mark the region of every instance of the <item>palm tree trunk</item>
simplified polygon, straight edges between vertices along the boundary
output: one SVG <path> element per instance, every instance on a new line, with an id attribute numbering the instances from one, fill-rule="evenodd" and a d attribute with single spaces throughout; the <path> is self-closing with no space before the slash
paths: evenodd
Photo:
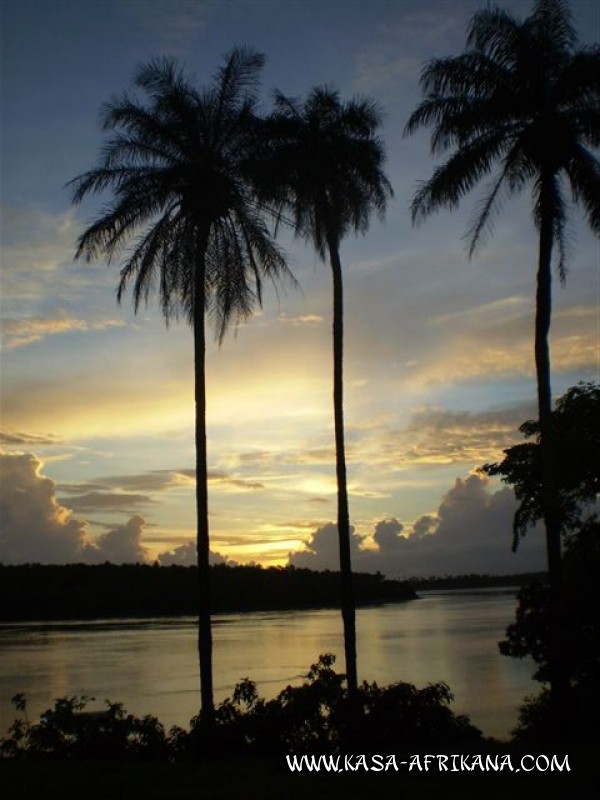
<path id="1" fill-rule="evenodd" d="M 554 707 L 554 718 L 563 735 L 566 731 L 562 728 L 566 715 L 569 681 L 568 670 L 565 662 L 564 635 L 564 616 L 561 597 L 561 524 L 552 419 L 549 343 L 548 339 L 550 327 L 552 302 L 551 289 L 551 260 L 554 235 L 551 212 L 548 207 L 551 193 L 551 177 L 542 183 L 540 198 L 541 215 L 536 299 L 535 352 L 542 475 L 542 493 L 543 515 L 546 531 L 546 539 L 550 596 L 549 664 L 551 696 Z"/>
<path id="2" fill-rule="evenodd" d="M 198 238 L 197 254 L 197 267 L 195 271 L 194 296 L 194 354 L 196 477 L 197 547 L 198 581 L 198 647 L 200 675 L 201 715 L 208 723 L 212 722 L 214 715 L 210 585 L 209 547 L 207 446 L 206 427 L 205 335 L 205 258 L 208 233 L 201 233 Z"/>
<path id="3" fill-rule="evenodd" d="M 345 452 L 343 402 L 343 289 L 342 270 L 337 239 L 331 235 L 328 239 L 328 246 L 333 277 L 333 341 L 334 363 L 334 414 L 336 457 L 337 499 L 337 523 L 339 540 L 342 599 L 341 603 L 344 632 L 345 664 L 349 697 L 354 700 L 358 691 L 357 671 L 355 609 L 355 604 L 350 549 L 350 531 Z"/>

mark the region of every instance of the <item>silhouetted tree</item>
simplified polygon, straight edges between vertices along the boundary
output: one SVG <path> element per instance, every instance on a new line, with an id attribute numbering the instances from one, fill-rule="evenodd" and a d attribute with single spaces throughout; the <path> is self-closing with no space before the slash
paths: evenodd
<path id="1" fill-rule="evenodd" d="M 598 691 L 600 676 L 600 595 L 598 591 L 598 573 L 600 569 L 600 521 L 593 515 L 572 529 L 567 537 L 561 572 L 561 598 L 567 623 L 563 639 L 565 664 L 572 684 L 566 716 L 570 738 L 588 743 L 596 735 L 600 710 L 600 695 Z M 535 679 L 544 682 L 549 680 L 550 674 L 552 616 L 549 590 L 546 584 L 536 582 L 522 587 L 518 593 L 515 620 L 506 630 L 506 639 L 499 643 L 501 654 L 518 658 L 530 656 L 536 664 Z M 516 734 L 519 739 L 542 741 L 553 735 L 553 706 L 545 688 L 538 696 L 526 698 L 520 710 L 520 724 Z"/>
<path id="2" fill-rule="evenodd" d="M 561 658 L 559 597 L 561 545 L 554 448 L 552 443 L 550 365 L 548 338 L 551 316 L 551 265 L 553 248 L 557 248 L 560 280 L 565 278 L 565 227 L 567 216 L 565 183 L 570 185 L 573 201 L 581 206 L 592 229 L 600 234 L 600 164 L 591 149 L 600 145 L 600 51 L 597 46 L 580 50 L 567 3 L 562 0 L 535 0 L 532 14 L 522 22 L 493 5 L 474 14 L 469 27 L 466 52 L 456 57 L 434 59 L 425 66 L 420 80 L 424 98 L 405 126 L 408 134 L 424 126 L 433 126 L 432 153 L 452 151 L 449 159 L 435 170 L 432 178 L 419 188 L 412 203 L 413 221 L 418 221 L 444 206 L 454 207 L 482 179 L 498 168 L 469 233 L 471 255 L 491 222 L 503 195 L 520 193 L 527 184 L 532 184 L 533 216 L 539 234 L 535 334 L 535 356 L 542 465 L 542 506 L 545 525 L 554 625 L 551 689 L 558 703 L 563 703 L 568 684 Z"/>
<path id="3" fill-rule="evenodd" d="M 568 705 L 569 728 L 573 736 L 583 736 L 586 730 L 596 728 L 598 711 L 597 686 L 600 669 L 599 595 L 597 589 L 597 578 L 600 565 L 600 524 L 593 513 L 600 489 L 600 384 L 581 383 L 566 392 L 557 402 L 551 421 L 556 458 L 557 496 L 561 527 L 566 541 L 561 571 L 561 600 L 565 624 L 562 637 L 565 666 L 573 686 Z M 507 449 L 501 462 L 484 466 L 481 470 L 492 476 L 499 476 L 514 488 L 519 504 L 514 520 L 514 549 L 528 528 L 543 518 L 541 449 L 539 442 L 540 422 L 529 420 L 519 428 L 528 437 L 535 437 L 536 441 L 519 444 Z M 533 677 L 543 682 L 550 679 L 552 615 L 549 587 L 541 580 L 523 586 L 519 591 L 515 622 L 507 628 L 506 639 L 499 644 L 502 654 L 514 657 L 530 656 L 539 667 Z M 552 706 L 545 691 L 538 697 L 527 701 L 521 708 L 519 737 L 546 737 Z"/>
<path id="4" fill-rule="evenodd" d="M 278 93 L 267 131 L 267 167 L 262 176 L 263 194 L 281 218 L 285 214 L 290 215 L 296 234 L 312 242 L 322 260 L 329 259 L 333 278 L 334 415 L 338 501 L 337 515 L 342 583 L 342 610 L 345 646 L 345 662 L 349 691 L 355 695 L 357 686 L 355 619 L 350 550 L 350 532 L 344 434 L 343 401 L 343 276 L 339 250 L 342 239 L 350 232 L 366 232 L 372 211 L 383 215 L 388 197 L 392 195 L 391 186 L 383 171 L 384 154 L 383 145 L 375 134 L 382 120 L 377 105 L 362 98 L 343 103 L 336 91 L 321 87 L 312 89 L 303 104 Z"/>
<path id="5" fill-rule="evenodd" d="M 600 596 L 598 592 L 598 572 L 600 568 L 600 522 L 593 514 L 580 524 L 568 537 L 563 562 L 563 597 L 569 622 L 566 634 L 566 656 L 569 666 L 570 677 L 577 682 L 596 685 L 600 676 Z M 548 667 L 550 650 L 549 643 L 549 599 L 547 586 L 538 583 L 523 586 L 519 591 L 515 622 L 508 627 L 506 640 L 500 643 L 500 649 L 503 654 L 515 657 L 531 656 L 539 667 L 533 678 L 546 682 L 549 678 Z"/>
<path id="6" fill-rule="evenodd" d="M 205 380 L 205 317 L 212 314 L 220 341 L 229 322 L 249 316 L 255 303 L 261 301 L 261 279 L 289 274 L 283 256 L 270 237 L 253 192 L 251 177 L 256 166 L 256 91 L 264 57 L 250 49 L 236 48 L 230 52 L 208 88 L 196 89 L 172 60 L 155 60 L 137 70 L 135 85 L 146 94 L 144 102 L 126 94 L 113 99 L 103 110 L 104 129 L 110 133 L 97 167 L 73 180 L 75 203 L 90 194 L 112 191 L 112 200 L 80 237 L 76 255 L 89 261 L 104 254 L 111 260 L 124 253 L 118 288 L 119 301 L 132 280 L 135 310 L 156 288 L 166 321 L 184 315 L 194 330 L 197 540 L 199 589 L 199 647 L 202 711 L 210 719 L 213 713 L 212 650 L 210 619 Z M 124 246 L 132 242 L 133 248 L 124 252 Z"/>
<path id="7" fill-rule="evenodd" d="M 571 387 L 557 402 L 551 418 L 553 439 L 556 455 L 557 499 L 562 531 L 573 531 L 580 527 L 590 505 L 594 503 L 600 492 L 600 385 L 590 382 Z M 538 421 L 530 420 L 521 425 L 519 430 L 528 438 L 535 437 L 536 441 L 518 444 L 505 450 L 505 457 L 501 462 L 484 465 L 481 470 L 491 476 L 500 476 L 503 481 L 513 486 L 519 505 L 514 518 L 514 534 L 513 549 L 517 549 L 518 539 L 525 534 L 527 529 L 543 518 L 542 467 L 540 441 L 540 425 Z"/>

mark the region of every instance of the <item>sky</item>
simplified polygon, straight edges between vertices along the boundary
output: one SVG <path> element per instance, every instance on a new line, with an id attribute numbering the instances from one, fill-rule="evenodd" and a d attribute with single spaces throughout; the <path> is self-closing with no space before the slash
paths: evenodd
<path id="1" fill-rule="evenodd" d="M 136 66 L 160 55 L 174 57 L 199 86 L 208 84 L 230 48 L 244 43 L 267 55 L 261 100 L 267 111 L 274 88 L 298 98 L 318 84 L 337 87 L 343 99 L 366 95 L 382 105 L 386 169 L 395 193 L 383 222 L 374 218 L 366 235 L 344 239 L 341 250 L 345 279 L 345 416 L 354 567 L 395 577 L 473 572 L 510 573 L 545 567 L 542 531 L 531 531 L 516 554 L 510 552 L 513 490 L 476 471 L 521 439 L 517 426 L 536 415 L 533 342 L 536 242 L 528 194 L 507 201 L 488 240 L 470 260 L 464 237 L 482 191 L 474 191 L 457 212 L 442 211 L 415 229 L 408 209 L 417 185 L 433 173 L 427 131 L 405 139 L 402 128 L 420 99 L 419 73 L 428 58 L 458 54 L 464 46 L 466 25 L 482 2 L 424 0 L 2 0 L 1 12 L 1 302 L 2 330 L 0 476 L 0 563 L 129 562 L 191 563 L 195 557 L 193 360 L 191 331 L 185 323 L 165 325 L 155 302 L 134 314 L 129 297 L 118 307 L 115 294 L 119 265 L 74 262 L 75 241 L 102 206 L 98 199 L 73 208 L 66 183 L 94 165 L 104 139 L 99 122 L 101 104 L 131 85 Z M 267 291 L 262 309 L 219 344 L 211 339 L 207 358 L 210 527 L 213 561 L 337 568 L 333 431 L 330 270 L 307 245 L 285 233 L 281 241 L 300 287 Z M 575 208 L 569 226 L 569 270 L 565 286 L 555 281 L 551 349 L 555 398 L 578 381 L 600 379 L 600 248 Z M 594 0 L 573 0 L 571 5 L 582 44 L 600 40 L 600 8 Z M 529 2 L 508 0 L 500 5 L 523 18 L 531 11 Z"/>

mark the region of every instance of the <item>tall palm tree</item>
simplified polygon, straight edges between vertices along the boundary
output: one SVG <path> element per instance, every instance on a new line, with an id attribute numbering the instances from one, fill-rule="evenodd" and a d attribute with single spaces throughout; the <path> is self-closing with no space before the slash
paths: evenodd
<path id="1" fill-rule="evenodd" d="M 287 214 L 298 235 L 312 242 L 322 260 L 329 259 L 333 278 L 334 415 L 337 489 L 337 521 L 339 541 L 346 671 L 349 693 L 355 697 L 357 687 L 355 610 L 350 551 L 350 532 L 344 434 L 343 401 L 343 279 L 340 249 L 341 240 L 350 232 L 366 232 L 372 212 L 384 213 L 388 197 L 392 195 L 391 186 L 383 172 L 384 150 L 376 132 L 382 120 L 376 104 L 363 99 L 355 99 L 343 104 L 337 92 L 326 87 L 312 89 L 303 104 L 278 93 L 275 97 L 275 110 L 269 119 L 265 138 L 267 153 L 261 177 L 263 193 L 280 218 Z"/>
<path id="2" fill-rule="evenodd" d="M 431 60 L 425 67 L 420 80 L 424 98 L 407 122 L 406 133 L 432 125 L 431 152 L 451 151 L 450 156 L 417 191 L 412 204 L 413 221 L 418 221 L 444 206 L 454 207 L 483 177 L 494 175 L 470 232 L 470 256 L 488 228 L 503 195 L 517 194 L 531 184 L 533 215 L 539 238 L 535 332 L 535 358 L 543 475 L 543 505 L 554 624 L 551 669 L 551 690 L 561 704 L 568 688 L 568 679 L 561 658 L 561 611 L 559 598 L 561 533 L 553 443 L 549 345 L 548 340 L 551 317 L 552 255 L 556 247 L 559 278 L 565 279 L 565 227 L 567 219 L 567 187 L 574 203 L 580 206 L 593 231 L 600 234 L 600 163 L 592 151 L 600 145 L 600 48 L 580 48 L 567 3 L 562 0 L 535 0 L 531 16 L 522 21 L 493 6 L 474 14 L 469 27 L 466 50 L 460 56 Z"/>
<path id="3" fill-rule="evenodd" d="M 249 316 L 255 303 L 260 303 L 262 278 L 289 275 L 282 253 L 271 240 L 250 181 L 256 156 L 256 90 L 264 56 L 248 49 L 236 48 L 230 52 L 208 88 L 197 90 L 171 60 L 155 60 L 139 69 L 134 83 L 145 95 L 144 101 L 125 94 L 111 101 L 103 110 L 104 129 L 111 132 L 95 168 L 72 181 L 74 202 L 78 203 L 87 195 L 111 191 L 111 201 L 79 238 L 76 257 L 91 260 L 104 254 L 109 260 L 123 256 L 117 294 L 119 301 L 131 281 L 135 311 L 156 289 L 166 321 L 184 315 L 194 330 L 196 480 L 200 685 L 202 715 L 209 720 L 213 717 L 212 646 L 210 616 L 205 375 L 205 323 L 207 314 L 212 315 L 220 341 L 230 321 Z"/>

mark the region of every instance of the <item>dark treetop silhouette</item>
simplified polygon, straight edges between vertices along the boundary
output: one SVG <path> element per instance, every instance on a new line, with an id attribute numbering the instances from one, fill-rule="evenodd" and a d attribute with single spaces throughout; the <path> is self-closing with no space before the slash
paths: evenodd
<path id="1" fill-rule="evenodd" d="M 454 207 L 482 179 L 498 168 L 469 233 L 471 255 L 489 226 L 504 194 L 519 194 L 528 183 L 532 186 L 533 218 L 539 234 L 535 332 L 535 350 L 542 472 L 542 503 L 546 534 L 549 575 L 553 608 L 553 640 L 550 667 L 552 691 L 559 709 L 569 684 L 561 657 L 561 614 L 559 596 L 561 546 L 560 510 L 557 505 L 557 482 L 551 422 L 550 361 L 548 339 L 551 315 L 551 264 L 553 247 L 557 247 L 559 276 L 565 280 L 565 228 L 567 216 L 566 184 L 570 185 L 573 202 L 581 207 L 592 229 L 600 234 L 600 165 L 592 150 L 600 145 L 600 48 L 579 48 L 568 5 L 560 0 L 535 0 L 532 14 L 522 22 L 495 6 L 475 13 L 469 26 L 466 51 L 459 56 L 432 60 L 425 66 L 420 80 L 424 97 L 406 125 L 407 134 L 432 125 L 431 152 L 451 151 L 451 155 L 418 190 L 412 204 L 413 221 L 419 221 L 443 206 Z"/>
<path id="2" fill-rule="evenodd" d="M 570 534 L 582 526 L 585 516 L 595 504 L 600 492 L 600 384 L 590 382 L 571 387 L 557 402 L 552 415 L 553 439 L 556 456 L 556 473 L 558 485 L 558 505 L 562 530 Z M 513 530 L 514 534 L 513 549 L 517 549 L 519 539 L 525 535 L 527 530 L 543 517 L 542 488 L 542 468 L 539 442 L 540 426 L 538 421 L 528 420 L 518 428 L 528 438 L 535 437 L 536 441 L 517 444 L 504 451 L 505 456 L 502 462 L 484 465 L 480 470 L 491 476 L 500 476 L 503 481 L 513 486 L 519 505 L 514 517 Z"/>
<path id="3" fill-rule="evenodd" d="M 211 315 L 221 340 L 229 322 L 249 316 L 256 302 L 261 303 L 261 279 L 289 275 L 283 256 L 270 238 L 253 190 L 252 177 L 256 167 L 256 89 L 264 57 L 250 49 L 236 48 L 230 52 L 208 88 L 196 89 L 171 60 L 155 60 L 138 70 L 134 84 L 145 93 L 145 102 L 123 93 L 103 109 L 104 130 L 111 132 L 97 167 L 73 180 L 75 203 L 92 193 L 113 192 L 111 201 L 79 239 L 77 255 L 89 261 L 103 254 L 114 260 L 133 239 L 133 248 L 125 253 L 118 288 L 119 301 L 132 279 L 135 310 L 156 289 L 166 321 L 183 315 L 192 324 L 194 337 L 199 645 L 202 712 L 210 720 L 214 711 L 212 677 L 212 644 L 210 619 L 205 377 L 205 317 Z"/>
<path id="4" fill-rule="evenodd" d="M 349 692 L 354 696 L 357 686 L 355 615 L 350 554 L 350 534 L 343 419 L 343 290 L 342 267 L 339 250 L 342 239 L 351 231 L 366 232 L 372 211 L 383 213 L 392 189 L 382 169 L 384 158 L 383 145 L 375 134 L 382 120 L 378 107 L 368 100 L 356 99 L 343 103 L 335 90 L 319 87 L 312 90 L 302 104 L 277 92 L 275 99 L 276 108 L 266 125 L 266 165 L 261 177 L 262 194 L 281 220 L 284 213 L 289 214 L 297 235 L 311 241 L 322 260 L 329 258 L 333 279 L 334 414 L 338 502 L 337 521 L 339 540 L 346 670 Z"/>

